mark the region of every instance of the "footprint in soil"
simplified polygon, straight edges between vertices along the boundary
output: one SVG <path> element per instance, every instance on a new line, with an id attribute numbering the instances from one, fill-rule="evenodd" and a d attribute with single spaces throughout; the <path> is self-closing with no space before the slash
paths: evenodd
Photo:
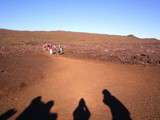
<path id="1" fill-rule="evenodd" d="M 3 73 L 8 72 L 5 70 L 1 69 L 0 72 Z"/>
<path id="2" fill-rule="evenodd" d="M 5 74 L 9 73 L 8 72 L 8 70 L 6 69 L 0 69 L 0 73 Z"/>
<path id="3" fill-rule="evenodd" d="M 27 83 L 23 82 L 19 84 L 21 85 L 19 86 L 21 90 L 22 89 L 24 88 L 27 87 Z"/>

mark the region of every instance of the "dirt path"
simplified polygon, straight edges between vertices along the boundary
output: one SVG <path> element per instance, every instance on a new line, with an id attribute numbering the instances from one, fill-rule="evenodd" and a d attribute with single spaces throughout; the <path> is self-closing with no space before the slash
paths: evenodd
<path id="1" fill-rule="evenodd" d="M 5 111 L 12 107 L 17 109 L 18 112 L 12 119 L 17 115 L 30 103 L 32 99 L 38 96 L 42 96 L 43 101 L 54 100 L 55 104 L 52 110 L 53 111 L 58 113 L 58 120 L 72 120 L 72 113 L 78 104 L 80 98 L 84 98 L 89 109 L 91 113 L 91 120 L 110 120 L 112 116 L 109 107 L 103 104 L 102 99 L 103 99 L 102 92 L 103 89 L 107 89 L 129 109 L 131 116 L 134 120 L 148 120 L 152 119 L 157 120 L 160 118 L 160 80 L 160 68 L 155 66 L 129 65 L 124 65 L 108 63 L 103 63 L 91 61 L 83 60 L 78 60 L 60 57 L 55 57 L 51 58 L 44 58 L 43 62 L 47 61 L 49 65 L 47 69 L 43 72 L 43 79 L 21 90 L 15 94 L 10 95 L 6 98 L 1 98 L 0 101 L 1 108 L 4 108 L 0 112 Z"/>

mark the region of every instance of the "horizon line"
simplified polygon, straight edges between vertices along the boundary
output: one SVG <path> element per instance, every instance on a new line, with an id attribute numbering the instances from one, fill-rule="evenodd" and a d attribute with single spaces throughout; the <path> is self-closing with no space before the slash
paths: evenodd
<path id="1" fill-rule="evenodd" d="M 130 35 L 134 35 L 132 36 L 140 39 L 153 39 L 160 40 L 160 38 L 156 37 L 144 37 L 130 33 L 131 34 L 111 34 L 99 32 L 94 32 L 82 31 L 78 31 L 74 30 L 76 31 L 68 30 L 61 29 L 51 30 L 45 30 L 47 29 L 43 30 L 34 29 L 36 30 L 31 29 L 33 30 L 29 29 L 19 29 L 5 28 L 0 28 L 0 30 L 8 30 L 12 31 L 27 32 L 59 32 L 57 31 L 62 32 L 73 32 L 77 33 L 92 34 L 106 35 L 115 36 L 120 36 L 124 37 L 122 36 L 126 37 Z"/>

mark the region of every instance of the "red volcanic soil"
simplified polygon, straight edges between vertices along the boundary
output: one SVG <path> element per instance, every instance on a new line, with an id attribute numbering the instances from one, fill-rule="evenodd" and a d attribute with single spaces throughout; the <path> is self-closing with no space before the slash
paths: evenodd
<path id="1" fill-rule="evenodd" d="M 42 96 L 42 100 L 46 102 L 53 99 L 55 103 L 50 112 L 54 112 L 58 113 L 58 120 L 67 120 L 73 118 L 72 114 L 74 110 L 78 104 L 80 98 L 84 98 L 85 101 L 88 108 L 91 113 L 91 120 L 102 120 L 111 119 L 112 115 L 111 114 L 110 107 L 104 104 L 102 100 L 103 100 L 102 90 L 107 89 L 127 108 L 130 113 L 132 119 L 136 120 L 143 119 L 147 120 L 154 119 L 159 119 L 160 103 L 159 91 L 160 89 L 160 80 L 159 82 L 160 74 L 160 70 L 159 66 L 150 66 L 122 64 L 106 63 L 98 61 L 80 60 L 61 57 L 49 56 L 43 55 L 37 54 L 39 55 L 29 56 L 13 57 L 5 59 L 1 59 L 0 62 L 1 69 L 0 78 L 1 78 L 0 83 L 1 90 L 0 91 L 0 112 L 1 114 L 8 110 L 8 109 L 15 108 L 18 112 L 10 118 L 13 119 L 17 116 L 30 104 L 31 100 L 38 96 Z"/>
<path id="2" fill-rule="evenodd" d="M 16 109 L 17 112 L 11 117 L 11 120 L 16 118 L 28 106 L 32 100 L 38 96 L 42 96 L 42 101 L 46 102 L 50 100 L 54 100 L 54 104 L 50 112 L 54 112 L 58 114 L 58 120 L 66 120 L 73 119 L 72 113 L 77 106 L 80 99 L 83 97 L 91 114 L 90 120 L 101 120 L 112 119 L 111 108 L 110 106 L 103 103 L 103 96 L 102 91 L 105 89 L 109 90 L 111 94 L 125 106 L 133 120 L 149 120 L 153 119 L 157 120 L 160 119 L 160 75 L 160 68 L 159 64 L 160 58 L 160 43 L 158 40 L 144 39 L 140 39 L 134 36 L 117 36 L 67 32 L 36 32 L 20 31 L 0 30 L 0 106 L 0 116 L 8 110 L 12 108 Z M 64 55 L 55 56 L 51 56 L 45 51 L 43 51 L 42 46 L 45 42 L 49 42 L 62 45 L 65 51 Z"/>

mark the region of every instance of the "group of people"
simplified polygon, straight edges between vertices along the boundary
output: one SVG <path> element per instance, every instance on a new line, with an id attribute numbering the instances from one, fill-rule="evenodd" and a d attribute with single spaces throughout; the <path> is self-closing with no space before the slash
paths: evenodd
<path id="1" fill-rule="evenodd" d="M 59 55 L 64 54 L 64 50 L 62 46 L 59 44 L 58 46 L 54 44 L 50 43 L 45 43 L 43 46 L 44 50 L 49 51 L 50 56 L 51 55 L 56 54 L 61 54 Z"/>

